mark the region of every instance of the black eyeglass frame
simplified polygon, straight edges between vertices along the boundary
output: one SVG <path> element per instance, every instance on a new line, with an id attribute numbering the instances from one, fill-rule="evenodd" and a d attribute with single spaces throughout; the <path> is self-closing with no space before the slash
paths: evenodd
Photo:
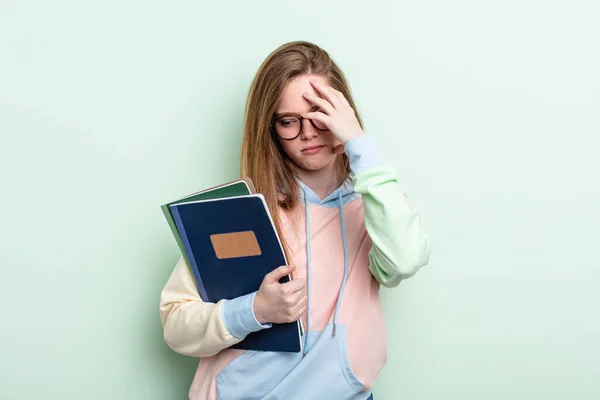
<path id="1" fill-rule="evenodd" d="M 318 128 L 312 119 L 304 117 L 298 114 L 287 113 L 271 120 L 270 127 L 271 133 L 279 138 L 279 139 L 289 141 L 294 140 L 301 135 L 304 124 L 303 125 L 303 120 L 309 120 L 315 129 L 320 130 L 318 131 L 325 132 L 330 130 L 328 129 L 322 129 Z M 297 118 L 300 122 L 300 128 L 298 134 L 292 138 L 284 138 L 279 135 L 275 127 L 275 123 L 279 120 L 287 117 L 293 117 Z"/>

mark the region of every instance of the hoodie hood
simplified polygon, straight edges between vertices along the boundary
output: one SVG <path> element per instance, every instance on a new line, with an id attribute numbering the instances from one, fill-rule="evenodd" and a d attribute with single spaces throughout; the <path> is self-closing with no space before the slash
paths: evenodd
<path id="1" fill-rule="evenodd" d="M 354 187 L 352 181 L 352 176 L 350 176 L 336 189 L 333 192 L 323 199 L 319 198 L 314 191 L 298 178 L 296 180 L 300 187 L 300 202 L 327 207 L 339 207 L 339 198 L 341 194 L 342 204 L 343 205 L 361 196 L 354 191 Z"/>

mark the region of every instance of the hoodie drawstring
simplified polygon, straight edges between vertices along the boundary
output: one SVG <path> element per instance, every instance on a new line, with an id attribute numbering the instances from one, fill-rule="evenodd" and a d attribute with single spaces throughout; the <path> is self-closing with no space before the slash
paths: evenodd
<path id="1" fill-rule="evenodd" d="M 342 194 L 340 191 L 338 194 L 339 208 L 340 214 L 342 235 L 344 254 L 344 274 L 343 279 L 338 298 L 334 315 L 333 327 L 333 331 L 332 336 L 335 337 L 336 333 L 336 329 L 338 317 L 339 309 L 346 284 L 348 276 L 348 257 L 347 240 L 345 226 L 344 214 L 342 200 Z"/>
<path id="2" fill-rule="evenodd" d="M 310 234 L 310 211 L 307 193 L 305 189 L 302 188 L 304 193 L 306 229 L 307 272 L 307 295 L 308 299 L 307 306 L 307 325 L 305 328 L 305 333 L 303 354 L 306 355 L 308 351 L 308 332 L 310 328 L 311 312 L 311 257 Z M 341 230 L 343 243 L 344 257 L 344 274 L 342 283 L 338 297 L 334 314 L 332 337 L 335 337 L 339 311 L 340 306 L 347 281 L 348 275 L 348 258 L 347 239 L 345 227 L 345 223 L 342 197 L 342 193 L 338 192 L 338 204 L 341 222 Z"/>
<path id="3" fill-rule="evenodd" d="M 307 199 L 307 194 L 305 189 L 303 189 L 304 193 L 305 210 L 306 230 L 306 240 L 307 262 L 307 294 L 308 298 L 307 307 L 307 325 L 305 328 L 305 336 L 303 354 L 306 355 L 308 351 L 308 332 L 310 327 L 311 305 L 311 258 L 310 235 L 310 216 L 309 203 Z"/>

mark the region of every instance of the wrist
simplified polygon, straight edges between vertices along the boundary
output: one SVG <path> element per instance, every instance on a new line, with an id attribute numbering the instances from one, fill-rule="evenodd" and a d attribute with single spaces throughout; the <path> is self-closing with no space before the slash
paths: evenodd
<path id="1" fill-rule="evenodd" d="M 342 143 L 344 146 L 350 141 L 362 135 L 364 135 L 364 132 L 361 130 L 346 137 L 342 142 Z"/>
<path id="2" fill-rule="evenodd" d="M 270 328 L 271 324 L 263 324 L 258 321 L 255 315 L 253 307 L 254 298 L 256 297 L 256 292 L 223 301 L 221 309 L 221 316 L 224 326 L 231 335 L 239 339 L 243 339 L 249 334 L 266 328 Z"/>
<path id="3" fill-rule="evenodd" d="M 256 319 L 260 324 L 264 324 L 267 322 L 263 315 L 262 309 L 263 310 L 260 294 L 258 292 L 254 298 L 253 305 L 253 311 Z"/>
<path id="4" fill-rule="evenodd" d="M 363 134 L 353 138 L 346 143 L 344 150 L 350 160 L 350 165 L 352 172 L 356 175 L 365 170 L 385 164 L 381 151 L 373 139 L 370 135 Z"/>

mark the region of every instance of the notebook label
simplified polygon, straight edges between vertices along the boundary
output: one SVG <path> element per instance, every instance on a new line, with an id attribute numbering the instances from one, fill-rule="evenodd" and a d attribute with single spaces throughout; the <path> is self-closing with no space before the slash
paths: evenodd
<path id="1" fill-rule="evenodd" d="M 223 259 L 244 257 L 257 256 L 261 255 L 261 250 L 255 235 L 253 231 L 245 231 L 241 232 L 237 232 L 221 234 L 216 234 L 209 236 L 218 259 Z"/>

